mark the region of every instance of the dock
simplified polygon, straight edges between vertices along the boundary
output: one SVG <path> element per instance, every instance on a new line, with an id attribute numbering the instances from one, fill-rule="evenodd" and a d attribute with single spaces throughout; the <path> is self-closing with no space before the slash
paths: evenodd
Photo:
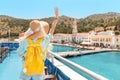
<path id="1" fill-rule="evenodd" d="M 0 43 L 0 47 L 2 48 L 3 47 L 8 47 L 10 51 L 11 50 L 15 50 L 19 47 L 19 43 L 15 42 L 2 42 L 4 43 Z"/>
<path id="2" fill-rule="evenodd" d="M 102 52 L 111 51 L 120 51 L 120 50 L 116 49 L 110 49 L 106 48 L 108 49 L 105 48 L 101 49 L 100 48 L 93 50 L 88 50 L 80 51 L 76 51 L 62 52 L 57 52 L 57 55 L 59 55 L 63 57 L 67 57 L 78 56 L 82 55 L 91 54 Z"/>
<path id="3" fill-rule="evenodd" d="M 4 59 L 5 59 L 9 52 L 9 49 L 7 47 L 3 47 L 1 48 L 0 49 L 0 62 L 1 64 Z"/>

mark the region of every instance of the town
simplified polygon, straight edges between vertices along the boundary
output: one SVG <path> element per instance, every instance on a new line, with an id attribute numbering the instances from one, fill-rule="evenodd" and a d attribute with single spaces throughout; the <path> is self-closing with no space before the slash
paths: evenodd
<path id="1" fill-rule="evenodd" d="M 74 43 L 84 46 L 91 46 L 104 48 L 119 49 L 120 49 L 120 35 L 115 35 L 114 31 L 114 27 L 109 29 L 109 28 L 108 26 L 108 30 L 104 31 L 104 28 L 101 27 L 99 32 L 98 33 L 97 28 L 92 31 L 88 32 L 78 33 L 77 27 L 77 23 L 76 18 L 73 23 L 73 24 L 72 28 L 73 26 L 72 34 L 66 34 L 60 33 L 54 34 L 54 37 L 52 42 L 57 43 L 64 44 L 62 43 L 66 44 L 65 43 L 69 44 Z"/>

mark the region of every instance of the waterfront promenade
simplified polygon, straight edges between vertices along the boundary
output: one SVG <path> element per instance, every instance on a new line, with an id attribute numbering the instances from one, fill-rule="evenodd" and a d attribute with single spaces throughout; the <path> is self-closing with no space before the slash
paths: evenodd
<path id="1" fill-rule="evenodd" d="M 57 52 L 57 54 L 63 57 L 77 56 L 81 55 L 92 54 L 101 52 L 110 51 L 120 51 L 119 49 L 113 49 L 107 48 L 93 47 L 83 47 L 89 50 L 85 50 L 73 51 L 61 52 Z M 64 44 L 53 44 L 56 45 L 67 46 L 74 47 L 72 45 Z M 84 48 L 81 46 L 77 46 L 79 45 L 75 46 L 75 47 L 81 49 L 79 48 Z"/>
<path id="2" fill-rule="evenodd" d="M 79 51 L 75 51 L 63 52 L 57 52 L 57 54 L 63 57 L 78 56 L 81 55 L 92 54 L 101 52 L 110 51 L 120 51 L 120 50 L 116 49 L 94 49 L 96 50 L 91 50 Z"/>
<path id="3" fill-rule="evenodd" d="M 63 57 L 67 57 L 76 56 L 88 54 L 92 54 L 101 52 L 110 51 L 120 51 L 120 49 L 116 49 L 104 48 L 98 47 L 84 46 L 85 47 L 78 45 L 74 46 L 72 45 L 66 44 L 52 43 L 54 45 L 64 46 L 75 47 L 76 49 L 85 48 L 86 50 L 70 51 L 62 52 L 56 52 L 57 54 Z"/>

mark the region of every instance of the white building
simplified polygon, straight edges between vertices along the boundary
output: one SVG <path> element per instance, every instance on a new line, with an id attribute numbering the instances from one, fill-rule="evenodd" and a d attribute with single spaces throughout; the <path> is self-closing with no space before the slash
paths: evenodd
<path id="1" fill-rule="evenodd" d="M 115 38 L 116 40 L 115 35 L 113 31 L 105 31 L 107 32 L 103 31 L 101 32 L 100 32 L 95 35 L 91 37 L 91 42 L 94 46 L 101 47 L 106 47 L 115 48 Z"/>
<path id="2" fill-rule="evenodd" d="M 117 35 L 115 41 L 115 47 L 119 49 L 120 49 L 120 35 Z"/>
<path id="3" fill-rule="evenodd" d="M 75 42 L 73 41 L 80 43 L 78 42 L 83 42 L 81 44 L 93 45 L 97 47 L 101 47 L 112 48 L 120 48 L 120 35 L 116 36 L 114 33 L 114 31 L 104 31 L 96 33 L 97 32 L 91 31 L 87 33 L 78 33 L 77 28 L 77 22 L 75 18 L 72 28 L 73 26 L 73 29 L 72 34 L 66 34 L 60 33 L 54 34 L 54 38 L 53 41 L 55 42 L 62 43 L 63 42 L 68 43 Z"/>
<path id="4" fill-rule="evenodd" d="M 88 33 L 78 33 L 76 36 L 76 42 L 81 42 L 79 41 L 86 42 L 90 42 L 90 34 Z"/>
<path id="5" fill-rule="evenodd" d="M 90 38 L 89 33 L 77 33 L 75 37 L 74 35 L 74 39 L 72 34 L 68 34 L 56 33 L 58 34 L 54 34 L 54 38 L 53 41 L 56 42 L 61 43 L 63 39 L 65 41 L 63 42 L 70 43 L 68 42 L 73 42 L 73 38 L 76 42 L 82 42 L 80 41 L 85 42 L 90 42 Z"/>
<path id="6" fill-rule="evenodd" d="M 54 34 L 53 42 L 62 43 L 63 40 L 65 43 L 70 42 L 72 42 L 72 34 L 68 34 L 56 33 L 58 34 Z"/>
<path id="7" fill-rule="evenodd" d="M 77 22 L 75 18 L 72 28 L 73 28 L 72 34 L 66 34 L 60 33 L 54 34 L 54 38 L 53 41 L 55 42 L 62 43 L 63 40 L 65 43 L 75 42 L 74 41 L 79 43 L 79 42 L 83 41 L 81 42 L 90 42 L 90 38 L 89 33 L 78 33 L 77 28 Z"/>

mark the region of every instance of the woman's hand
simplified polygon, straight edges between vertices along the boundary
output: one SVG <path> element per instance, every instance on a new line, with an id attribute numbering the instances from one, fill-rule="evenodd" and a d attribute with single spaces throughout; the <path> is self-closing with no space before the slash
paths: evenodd
<path id="1" fill-rule="evenodd" d="M 52 34 L 53 34 L 55 29 L 58 22 L 58 8 L 56 6 L 55 11 L 55 18 L 52 24 L 52 26 L 49 33 Z"/>
<path id="2" fill-rule="evenodd" d="M 58 19 L 58 8 L 56 6 L 55 10 L 55 14 L 56 16 L 54 17 Z"/>

